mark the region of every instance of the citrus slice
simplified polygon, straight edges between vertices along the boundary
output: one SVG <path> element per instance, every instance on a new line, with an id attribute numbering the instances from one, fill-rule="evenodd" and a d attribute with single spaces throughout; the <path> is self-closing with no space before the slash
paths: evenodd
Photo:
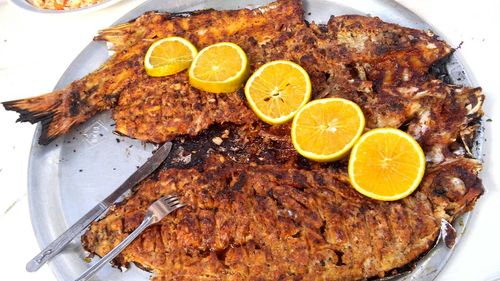
<path id="1" fill-rule="evenodd" d="M 296 150 L 305 157 L 313 160 L 323 162 L 336 160 L 342 158 L 351 148 L 364 130 L 365 122 L 363 113 L 358 105 L 351 101 L 340 98 L 327 98 L 315 100 L 307 104 L 299 110 L 293 120 L 291 131 L 292 142 Z"/>
<path id="2" fill-rule="evenodd" d="M 245 87 L 245 94 L 250 106 L 260 119 L 267 123 L 275 125 L 284 123 L 290 120 L 303 105 L 309 101 L 311 94 L 311 84 L 309 76 L 305 70 L 298 64 L 288 61 L 279 60 L 267 63 L 260 67 L 248 80 Z"/>
<path id="3" fill-rule="evenodd" d="M 189 70 L 189 78 L 192 86 L 201 90 L 214 93 L 229 93 L 238 90 L 248 76 L 249 70 L 247 57 L 244 51 L 236 44 L 227 42 L 224 42 L 211 45 L 201 50 L 194 60 Z"/>
<path id="4" fill-rule="evenodd" d="M 145 56 L 144 63 L 145 68 L 148 75 L 156 77 L 171 75 L 187 69 L 190 65 L 197 53 L 197 49 L 188 40 L 178 37 L 166 37 L 168 38 L 161 39 L 153 43 L 149 48 Z"/>
<path id="5" fill-rule="evenodd" d="M 411 194 L 418 186 L 424 174 L 425 168 L 425 156 L 423 150 L 419 145 L 411 136 L 404 132 L 397 129 L 387 128 L 381 128 L 372 130 L 363 135 L 353 147 L 349 161 L 348 171 L 351 183 L 357 191 L 371 198 L 380 200 L 389 201 L 401 199 Z"/>

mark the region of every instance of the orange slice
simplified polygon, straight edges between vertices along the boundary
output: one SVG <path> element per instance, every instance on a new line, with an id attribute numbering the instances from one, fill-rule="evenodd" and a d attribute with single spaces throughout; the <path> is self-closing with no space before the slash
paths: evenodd
<path id="1" fill-rule="evenodd" d="M 248 80 L 245 86 L 245 94 L 249 105 L 261 120 L 272 125 L 281 124 L 291 120 L 298 110 L 309 101 L 311 94 L 311 84 L 309 76 L 305 70 L 299 65 L 289 61 L 280 60 L 267 63 L 260 67 Z"/>
<path id="2" fill-rule="evenodd" d="M 300 154 L 307 158 L 317 161 L 323 162 L 336 160 L 342 158 L 352 147 L 363 131 L 365 123 L 364 115 L 358 105 L 351 101 L 340 98 L 326 98 L 312 101 L 304 106 L 298 111 L 293 120 L 291 132 L 292 141 L 295 148 Z"/>
<path id="3" fill-rule="evenodd" d="M 154 42 L 149 48 L 145 56 L 144 63 L 145 68 L 148 75 L 156 77 L 171 75 L 187 69 L 197 54 L 197 49 L 187 40 L 180 37 L 167 37 Z"/>
<path id="4" fill-rule="evenodd" d="M 404 198 L 409 195 L 417 188 L 421 181 L 425 171 L 425 156 L 423 150 L 419 145 L 411 136 L 404 132 L 397 129 L 387 128 L 381 128 L 372 130 L 363 135 L 353 147 L 349 161 L 348 171 L 351 183 L 357 191 L 371 198 L 386 201 L 392 201 Z"/>
<path id="5" fill-rule="evenodd" d="M 236 44 L 228 42 L 223 42 L 211 45 L 201 50 L 195 58 L 189 70 L 189 80 L 192 86 L 203 91 L 215 93 L 229 93 L 234 92 L 240 88 L 247 77 L 249 73 L 249 69 L 248 60 L 245 52 Z"/>

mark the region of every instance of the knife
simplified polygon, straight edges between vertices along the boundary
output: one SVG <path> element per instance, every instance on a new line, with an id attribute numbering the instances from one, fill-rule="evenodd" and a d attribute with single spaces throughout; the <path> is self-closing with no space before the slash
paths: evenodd
<path id="1" fill-rule="evenodd" d="M 148 176 L 155 171 L 168 156 L 172 147 L 172 142 L 167 142 L 160 147 L 151 157 L 113 192 L 107 197 L 99 203 L 44 249 L 30 261 L 26 264 L 26 270 L 29 272 L 37 271 L 40 267 L 57 254 L 79 234 L 84 230 L 110 207 L 114 204 L 114 202 Z"/>

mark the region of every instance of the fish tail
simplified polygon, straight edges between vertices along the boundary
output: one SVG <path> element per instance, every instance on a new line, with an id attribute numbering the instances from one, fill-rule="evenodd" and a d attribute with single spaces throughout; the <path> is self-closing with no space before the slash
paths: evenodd
<path id="1" fill-rule="evenodd" d="M 44 145 L 49 143 L 58 136 L 68 131 L 70 127 L 76 123 L 77 117 L 66 116 L 64 109 L 64 100 L 65 91 L 61 90 L 40 96 L 4 102 L 2 104 L 6 110 L 15 111 L 20 114 L 16 122 L 29 122 L 33 124 L 41 121 L 42 129 L 41 135 L 39 139 L 39 143 Z"/>

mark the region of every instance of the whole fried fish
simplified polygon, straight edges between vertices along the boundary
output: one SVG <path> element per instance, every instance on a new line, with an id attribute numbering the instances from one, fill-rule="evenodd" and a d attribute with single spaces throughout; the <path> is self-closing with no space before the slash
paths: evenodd
<path id="1" fill-rule="evenodd" d="M 198 91 L 190 86 L 185 72 L 175 75 L 159 78 L 147 76 L 143 66 L 144 55 L 152 42 L 156 39 L 168 36 L 181 36 L 189 40 L 199 48 L 221 41 L 230 41 L 239 45 L 247 52 L 252 70 L 269 61 L 279 59 L 288 59 L 301 64 L 311 75 L 314 95 L 324 92 L 326 79 L 335 79 L 335 85 L 339 90 L 362 91 L 372 91 L 372 84 L 380 81 L 390 84 L 424 75 L 431 64 L 451 52 L 451 48 L 431 34 L 382 22 L 376 18 L 357 16 L 334 17 L 325 25 L 308 24 L 304 21 L 301 2 L 297 0 L 283 0 L 252 10 L 221 11 L 209 10 L 188 14 L 148 13 L 129 23 L 103 30 L 95 40 L 107 40 L 115 45 L 116 54 L 97 70 L 58 91 L 42 96 L 3 103 L 4 108 L 20 112 L 19 121 L 42 122 L 42 131 L 39 142 L 45 144 L 101 111 L 112 108 L 117 132 L 141 140 L 161 143 L 181 134 L 195 135 L 212 124 L 228 122 L 239 124 L 255 121 L 255 117 L 238 94 L 218 95 Z M 362 81 L 353 75 L 359 65 L 368 68 L 366 77 L 370 82 Z"/>
<path id="2" fill-rule="evenodd" d="M 345 162 L 326 164 L 311 163 L 297 155 L 289 140 L 287 126 L 271 127 L 258 123 L 244 126 L 228 125 L 210 129 L 200 135 L 175 140 L 172 153 L 163 170 L 139 186 L 137 192 L 130 199 L 116 207 L 101 221 L 93 223 L 81 241 L 87 250 L 100 256 L 106 254 L 140 224 L 149 204 L 163 195 L 176 193 L 187 206 L 146 231 L 116 258 L 115 263 L 122 266 L 132 262 L 154 273 L 153 280 L 358 280 L 389 275 L 390 271 L 412 262 L 433 246 L 440 232 L 441 220 L 451 220 L 471 208 L 483 189 L 477 175 L 480 165 L 477 161 L 459 156 L 449 157 L 443 162 L 429 168 L 418 190 L 410 196 L 397 202 L 382 202 L 365 197 L 356 192 L 349 184 Z M 219 136 L 224 140 L 220 145 L 212 143 L 212 138 Z"/>

